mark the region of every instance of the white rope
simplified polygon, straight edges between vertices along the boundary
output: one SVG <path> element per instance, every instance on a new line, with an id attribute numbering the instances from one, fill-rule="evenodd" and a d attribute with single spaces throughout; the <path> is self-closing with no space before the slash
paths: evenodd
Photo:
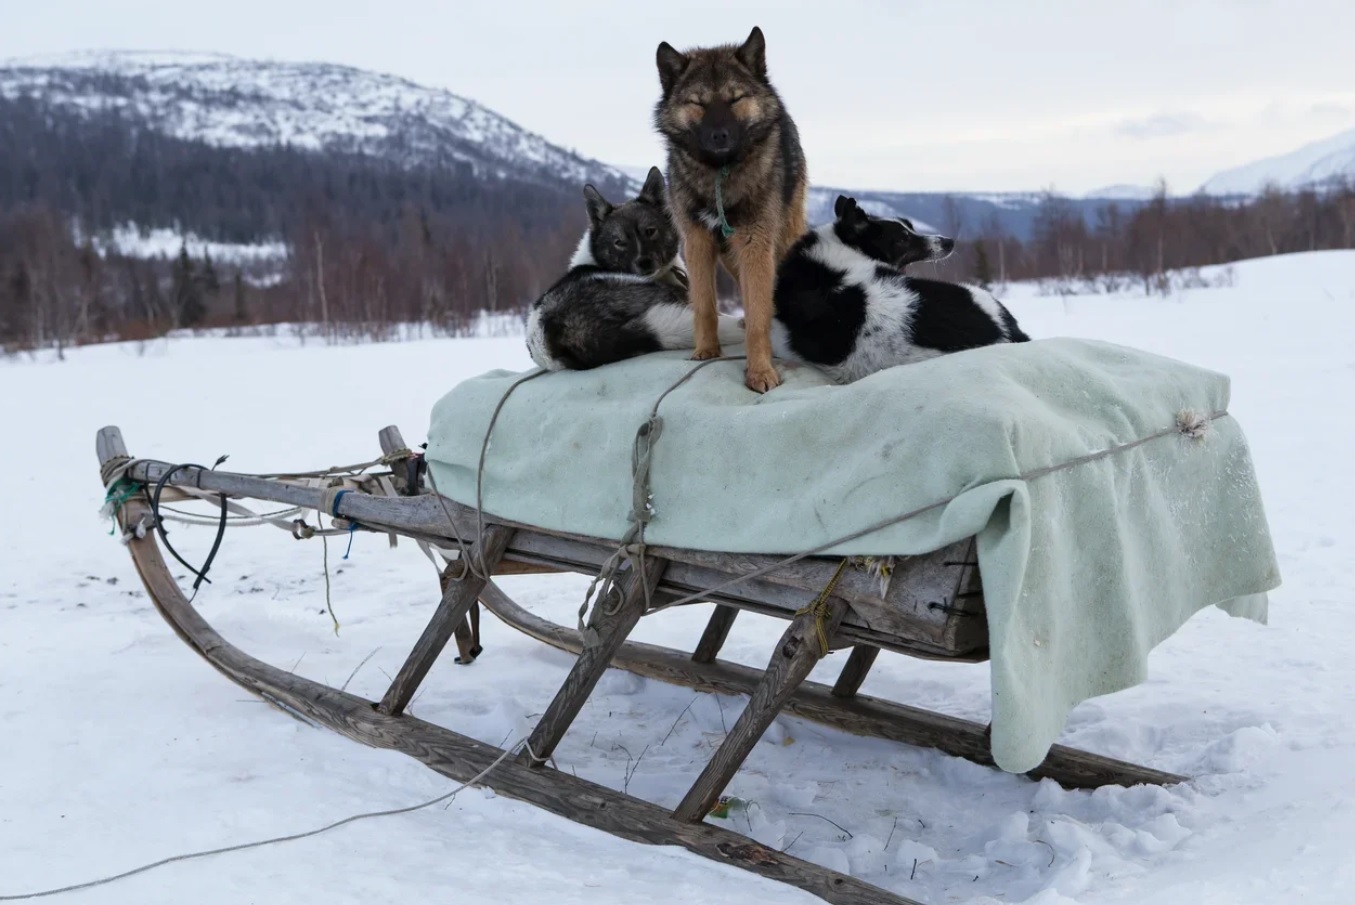
<path id="1" fill-rule="evenodd" d="M 399 815 L 419 810 L 441 802 L 478 783 L 514 752 L 527 745 L 527 738 L 523 739 L 507 748 L 487 767 L 471 779 L 449 792 L 432 799 L 413 805 L 394 809 L 357 814 L 313 830 L 214 849 L 173 856 L 111 876 L 68 886 L 24 894 L 0 895 L 0 902 L 30 900 L 101 886 L 174 863 L 255 848 L 312 837 L 357 821 L 370 818 Z"/>
<path id="2" fill-rule="evenodd" d="M 306 511 L 310 507 L 297 507 L 274 514 L 258 513 L 237 502 L 226 499 L 227 510 L 243 518 L 229 522 L 234 527 L 249 527 L 255 525 L 269 524 L 300 538 L 308 538 L 314 536 L 335 536 L 349 534 L 349 528 L 312 528 L 307 524 L 301 532 L 298 520 L 286 518 L 287 515 L 294 515 Z M 203 524 L 215 526 L 218 522 L 218 517 L 197 516 L 192 514 L 163 515 L 163 505 L 161 518 L 188 524 Z M 219 504 L 220 496 L 217 492 L 203 491 L 189 485 L 174 485 L 176 489 L 188 495 Z"/>

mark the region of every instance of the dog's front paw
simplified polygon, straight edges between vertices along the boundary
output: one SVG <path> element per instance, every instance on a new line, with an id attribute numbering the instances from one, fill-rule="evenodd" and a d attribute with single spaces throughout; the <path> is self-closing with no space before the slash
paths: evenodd
<path id="1" fill-rule="evenodd" d="M 720 357 L 722 353 L 720 346 L 717 344 L 712 346 L 698 347 L 691 356 L 691 360 L 696 361 L 702 361 Z"/>
<path id="2" fill-rule="evenodd" d="M 765 365 L 755 365 L 751 364 L 746 368 L 745 383 L 748 388 L 759 393 L 765 393 L 780 385 L 781 379 L 775 367 L 769 364 Z"/>

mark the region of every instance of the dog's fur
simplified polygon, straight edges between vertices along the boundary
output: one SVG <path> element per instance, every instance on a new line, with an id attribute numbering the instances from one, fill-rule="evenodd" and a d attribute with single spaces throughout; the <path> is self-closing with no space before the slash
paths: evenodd
<path id="1" fill-rule="evenodd" d="M 687 299 L 687 279 L 679 252 L 679 237 L 666 208 L 663 174 L 654 167 L 637 198 L 613 207 L 591 184 L 583 188 L 590 222 L 566 273 L 533 304 L 527 323 L 527 347 L 535 364 L 549 370 L 582 370 L 665 349 L 694 349 L 695 343 L 692 314 Z M 743 339 L 737 318 L 722 317 L 718 326 L 720 341 L 735 343 Z"/>
<path id="2" fill-rule="evenodd" d="M 812 363 L 839 383 L 849 383 L 882 369 L 988 344 L 1029 341 L 1009 311 L 988 292 L 978 287 L 905 276 L 901 269 L 911 263 L 946 258 L 954 248 L 952 239 L 918 234 L 907 221 L 870 216 L 853 199 L 839 195 L 835 205 L 835 221 L 808 233 L 795 245 L 779 269 L 775 295 L 774 346 L 778 357 Z"/>
<path id="3" fill-rule="evenodd" d="M 669 190 L 672 214 L 682 235 L 695 327 L 695 360 L 721 355 L 717 332 L 716 267 L 720 261 L 737 281 L 745 312 L 747 353 L 746 384 L 755 391 L 766 392 L 781 382 L 772 362 L 770 335 L 777 264 L 806 229 L 807 172 L 797 128 L 767 76 L 765 39 L 756 27 L 744 43 L 678 51 L 665 42 L 658 46 L 656 60 L 663 94 L 655 109 L 654 121 L 667 146 Z M 717 216 L 716 181 L 723 166 L 729 169 L 722 185 L 724 216 L 735 232 L 727 239 L 722 236 Z"/>

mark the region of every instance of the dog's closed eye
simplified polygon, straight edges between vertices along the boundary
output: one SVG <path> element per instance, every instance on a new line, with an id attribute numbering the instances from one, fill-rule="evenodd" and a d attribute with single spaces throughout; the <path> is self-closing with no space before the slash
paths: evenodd
<path id="1" fill-rule="evenodd" d="M 644 230 L 644 236 L 647 238 L 655 238 L 658 234 L 658 229 L 655 227 L 649 227 Z"/>

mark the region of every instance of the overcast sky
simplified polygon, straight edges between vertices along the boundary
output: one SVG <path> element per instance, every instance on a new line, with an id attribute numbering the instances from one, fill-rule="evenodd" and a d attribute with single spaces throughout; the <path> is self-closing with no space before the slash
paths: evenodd
<path id="1" fill-rule="evenodd" d="M 1190 192 L 1213 173 L 1355 127 L 1355 0 L 1237 0 L 1225 2 L 1107 0 L 914 2 L 902 0 L 821 0 L 817 2 L 542 2 L 237 0 L 209 4 L 145 0 L 0 0 L 0 59 L 83 49 L 199 50 L 287 60 L 322 60 L 389 72 L 473 98 L 561 145 L 612 163 L 642 167 L 662 160 L 649 118 L 658 89 L 653 50 L 661 39 L 680 47 L 742 39 L 755 23 L 766 33 L 771 74 L 802 132 L 813 182 L 847 187 L 907 190 L 1025 190 L 1052 187 L 1074 193 L 1119 183 L 1148 184 L 1164 176 L 1173 192 Z"/>

